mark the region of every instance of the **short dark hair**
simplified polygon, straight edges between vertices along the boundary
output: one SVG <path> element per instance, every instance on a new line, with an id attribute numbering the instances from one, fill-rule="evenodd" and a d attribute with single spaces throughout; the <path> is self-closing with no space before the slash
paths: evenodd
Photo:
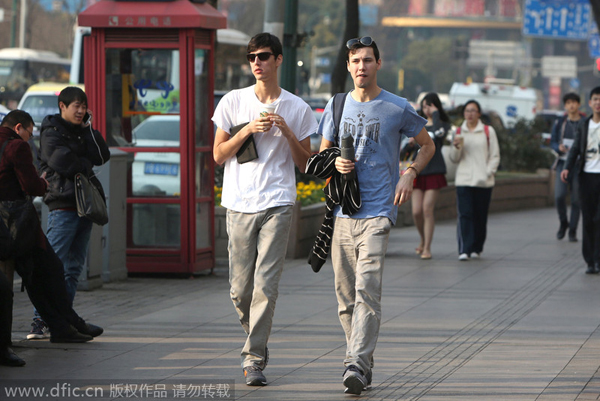
<path id="1" fill-rule="evenodd" d="M 358 49 L 366 47 L 370 47 L 373 49 L 374 56 L 376 61 L 379 61 L 380 57 L 380 53 L 378 49 L 377 45 L 373 39 L 371 43 L 369 46 L 365 45 L 359 41 L 358 41 L 351 46 L 351 47 L 346 49 L 346 53 L 347 61 L 349 61 L 350 55 L 355 53 Z"/>
<path id="2" fill-rule="evenodd" d="M 599 86 L 595 87 L 595 88 L 591 90 L 590 95 L 590 99 L 591 99 L 593 95 L 599 95 L 600 93 L 600 86 Z"/>
<path id="3" fill-rule="evenodd" d="M 566 104 L 568 100 L 574 101 L 578 103 L 581 103 L 581 99 L 579 95 L 577 93 L 571 92 L 566 94 L 563 97 L 563 104 Z"/>
<path id="4" fill-rule="evenodd" d="M 60 106 L 60 102 L 64 103 L 67 107 L 73 102 L 78 101 L 87 105 L 87 97 L 85 93 L 81 88 L 74 86 L 68 86 L 61 91 L 58 97 L 58 103 Z"/>
<path id="5" fill-rule="evenodd" d="M 481 114 L 481 107 L 478 101 L 477 101 L 473 99 L 469 100 L 464 104 L 462 108 L 462 112 L 464 113 L 464 111 L 469 104 L 474 104 L 477 108 L 479 113 Z"/>
<path id="6" fill-rule="evenodd" d="M 20 110 L 12 110 L 4 117 L 0 125 L 3 127 L 13 128 L 19 123 L 23 125 L 24 127 L 33 126 L 34 122 L 30 114 L 24 111 Z"/>
<path id="7" fill-rule="evenodd" d="M 258 34 L 251 38 L 247 46 L 247 53 L 250 53 L 259 49 L 264 48 L 270 48 L 276 59 L 283 51 L 281 42 L 276 36 L 271 34 L 267 32 L 263 32 Z"/>

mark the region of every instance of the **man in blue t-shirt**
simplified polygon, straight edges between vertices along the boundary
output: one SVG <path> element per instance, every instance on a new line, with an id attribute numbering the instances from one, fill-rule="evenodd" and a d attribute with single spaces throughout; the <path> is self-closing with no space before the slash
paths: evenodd
<path id="1" fill-rule="evenodd" d="M 359 395 L 371 383 L 374 352 L 380 327 L 382 277 L 384 261 L 391 226 L 395 224 L 398 206 L 408 201 L 412 193 L 414 180 L 435 153 L 435 146 L 424 127 L 427 121 L 419 116 L 406 100 L 381 89 L 377 83 L 377 71 L 382 67 L 377 45 L 369 36 L 347 41 L 347 66 L 354 83 L 354 89 L 346 98 L 337 139 L 335 134 L 331 100 L 326 107 L 318 131 L 323 136 L 321 150 L 339 145 L 339 138 L 348 134 L 353 136 L 355 151 L 355 161 L 336 157 L 335 166 L 339 173 L 347 174 L 355 170 L 359 184 L 362 207 L 351 216 L 344 215 L 340 207 L 336 207 L 334 229 L 331 250 L 339 317 L 346 335 L 347 345 L 343 382 L 347 393 Z M 421 148 L 415 161 L 401 177 L 399 171 L 401 136 L 415 137 Z"/>

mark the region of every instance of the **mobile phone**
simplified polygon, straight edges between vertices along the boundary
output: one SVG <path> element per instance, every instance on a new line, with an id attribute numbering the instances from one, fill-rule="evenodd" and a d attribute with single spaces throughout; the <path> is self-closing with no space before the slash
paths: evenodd
<path id="1" fill-rule="evenodd" d="M 90 123 L 91 121 L 91 116 L 90 114 L 86 112 L 83 118 L 83 124 L 86 125 Z"/>

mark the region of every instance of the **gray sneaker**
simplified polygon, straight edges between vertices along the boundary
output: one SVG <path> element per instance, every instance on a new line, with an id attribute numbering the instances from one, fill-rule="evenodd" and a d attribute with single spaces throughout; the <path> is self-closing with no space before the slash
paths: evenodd
<path id="1" fill-rule="evenodd" d="M 263 386 L 267 385 L 267 380 L 263 373 L 261 369 L 255 366 L 249 366 L 243 369 L 245 379 L 248 386 Z"/>
<path id="2" fill-rule="evenodd" d="M 50 338 L 50 332 L 48 327 L 46 323 L 40 319 L 34 319 L 31 325 L 32 327 L 29 334 L 27 336 L 27 340 L 36 339 L 41 339 Z"/>
<path id="3" fill-rule="evenodd" d="M 343 376 L 343 383 L 346 388 L 345 393 L 351 394 L 360 395 L 363 390 L 367 387 L 368 381 L 361 371 L 358 367 L 354 365 L 349 365 L 346 369 Z"/>

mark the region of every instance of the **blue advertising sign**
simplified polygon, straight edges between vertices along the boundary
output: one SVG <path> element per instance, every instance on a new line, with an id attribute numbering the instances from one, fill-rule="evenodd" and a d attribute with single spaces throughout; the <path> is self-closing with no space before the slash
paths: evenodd
<path id="1" fill-rule="evenodd" d="M 592 59 L 600 58 L 600 37 L 596 23 L 592 21 L 590 29 L 590 35 L 588 39 L 588 50 L 589 54 Z"/>
<path id="2" fill-rule="evenodd" d="M 587 40 L 589 35 L 590 25 L 593 20 L 590 10 L 589 0 L 526 0 L 523 24 L 523 36 L 548 37 L 558 39 Z"/>
<path id="3" fill-rule="evenodd" d="M 600 35 L 597 33 L 593 33 L 595 34 L 591 34 L 588 40 L 588 49 L 590 57 L 595 59 L 596 58 L 600 58 Z"/>

